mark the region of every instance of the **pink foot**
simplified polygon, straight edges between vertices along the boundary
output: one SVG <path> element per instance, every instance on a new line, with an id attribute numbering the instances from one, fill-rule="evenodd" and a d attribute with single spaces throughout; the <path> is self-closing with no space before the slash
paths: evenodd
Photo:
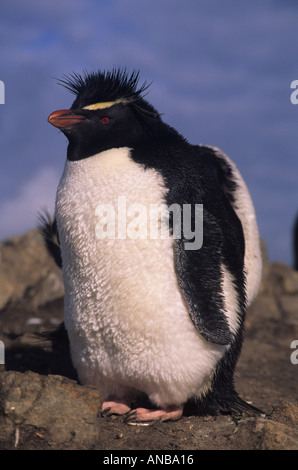
<path id="1" fill-rule="evenodd" d="M 102 409 L 101 413 L 103 417 L 107 417 L 112 415 L 114 414 L 119 415 L 123 415 L 127 413 L 131 410 L 131 407 L 124 401 L 118 400 L 120 401 L 114 400 L 116 401 L 113 400 L 109 401 L 104 401 L 102 404 Z"/>
<path id="2" fill-rule="evenodd" d="M 155 409 L 137 408 L 129 412 L 126 419 L 126 423 L 133 425 L 148 425 L 153 423 L 157 421 L 161 421 L 178 420 L 181 416 L 183 411 L 183 407 L 181 406 L 172 405 L 164 409 Z"/>

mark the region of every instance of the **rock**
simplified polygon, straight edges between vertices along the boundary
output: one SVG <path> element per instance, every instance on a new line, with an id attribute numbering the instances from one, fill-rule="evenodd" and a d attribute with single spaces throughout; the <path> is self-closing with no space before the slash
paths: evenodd
<path id="1" fill-rule="evenodd" d="M 281 262 L 276 262 L 271 265 L 269 276 L 267 282 L 270 286 L 272 292 L 276 294 L 282 294 L 289 295 L 298 294 L 298 272 L 293 270 L 292 268 Z"/>
<path id="2" fill-rule="evenodd" d="M 258 450 L 298 450 L 298 407 L 292 403 L 283 402 L 274 408 L 274 411 L 267 416 L 262 416 L 255 418 L 248 418 L 240 419 L 231 437 L 234 446 L 243 450 L 247 450 L 251 449 Z"/>
<path id="3" fill-rule="evenodd" d="M 0 310 L 21 302 L 29 306 L 37 307 L 64 295 L 64 290 L 61 270 L 59 270 L 45 248 L 42 238 L 38 230 L 32 230 L 23 235 L 9 238 L 4 242 L 0 244 L 0 257 L 1 261 L 0 270 Z"/>
<path id="4" fill-rule="evenodd" d="M 242 450 L 248 450 L 252 449 L 257 450 L 298 450 L 298 444 L 297 433 L 293 433 L 293 429 L 290 427 L 275 421 L 262 417 L 257 419 L 250 419 L 246 421 L 240 422 L 235 432 L 235 436 L 232 436 L 232 440 L 240 446 Z"/>
<path id="5" fill-rule="evenodd" d="M 271 264 L 269 258 L 265 241 L 262 238 L 260 241 L 261 252 L 262 262 L 262 276 L 260 288 L 259 292 L 261 293 L 265 292 L 268 287 L 268 277 L 270 272 Z"/>
<path id="6" fill-rule="evenodd" d="M 7 446 L 7 442 L 11 441 L 11 448 L 16 447 L 21 448 L 26 445 L 28 437 L 30 435 L 30 444 L 33 448 L 38 447 L 44 443 L 48 447 L 60 448 L 92 449 L 99 441 L 98 415 L 101 397 L 99 392 L 95 388 L 78 385 L 75 381 L 56 375 L 45 376 L 31 372 L 22 373 L 21 372 L 0 372 L 0 408 L 2 412 L 0 420 L 0 448 Z"/>
<path id="7" fill-rule="evenodd" d="M 276 420 L 293 428 L 296 432 L 298 435 L 298 405 L 296 405 L 292 403 L 286 402 L 282 402 L 282 403 L 278 405 L 275 407 L 270 415 L 270 418 Z"/>
<path id="8" fill-rule="evenodd" d="M 297 337 L 293 339 L 298 339 L 298 294 L 294 295 L 287 295 L 289 296 L 282 295 L 279 297 L 279 301 L 281 310 L 283 313 L 283 321 L 284 321 L 291 325 L 293 329 L 293 334 Z"/>
<path id="9" fill-rule="evenodd" d="M 256 445 L 258 450 L 298 450 L 298 437 L 297 426 L 296 430 L 291 427 L 286 425 L 269 419 L 259 418 L 257 421 L 253 430 L 256 436 Z"/>

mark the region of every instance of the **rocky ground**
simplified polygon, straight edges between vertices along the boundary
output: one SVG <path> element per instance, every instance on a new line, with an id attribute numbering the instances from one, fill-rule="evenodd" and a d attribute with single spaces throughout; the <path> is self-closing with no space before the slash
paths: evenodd
<path id="1" fill-rule="evenodd" d="M 269 263 L 264 249 L 264 271 L 260 294 L 248 311 L 245 340 L 236 375 L 236 385 L 241 397 L 263 410 L 264 416 L 197 416 L 191 407 L 186 408 L 184 416 L 178 422 L 158 423 L 148 427 L 130 426 L 124 423 L 123 418 L 101 418 L 99 411 L 102 397 L 99 390 L 79 385 L 69 356 L 67 339 L 63 330 L 58 328 L 63 319 L 63 286 L 60 272 L 48 256 L 38 233 L 33 230 L 21 236 L 10 239 L 0 245 L 0 340 L 5 344 L 5 365 L 0 365 L 0 449 L 74 449 L 143 450 L 298 450 L 298 398 L 297 394 L 298 360 L 298 305 L 298 273 L 282 263 Z M 54 337 L 43 333 L 56 331 Z"/>

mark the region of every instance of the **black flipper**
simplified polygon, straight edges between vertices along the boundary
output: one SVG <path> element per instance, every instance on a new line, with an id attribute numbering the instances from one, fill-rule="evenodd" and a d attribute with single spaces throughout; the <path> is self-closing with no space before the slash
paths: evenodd
<path id="1" fill-rule="evenodd" d="M 218 158 L 212 149 L 204 147 L 198 147 L 197 161 L 189 173 L 181 176 L 181 182 L 177 191 L 170 190 L 167 197 L 169 205 L 176 203 L 181 204 L 186 203 L 191 205 L 192 211 L 192 229 L 195 234 L 195 205 L 200 203 L 203 207 L 203 241 L 199 249 L 186 249 L 186 243 L 190 241 L 184 238 L 174 240 L 175 269 L 179 286 L 189 309 L 189 314 L 198 331 L 209 341 L 218 344 L 226 345 L 231 343 L 233 336 L 230 330 L 225 312 L 224 302 L 225 294 L 222 289 L 223 275 L 223 267 L 231 276 L 234 281 L 233 285 L 238 301 L 236 316 L 239 317 L 239 327 L 244 317 L 245 311 L 244 236 L 241 223 L 233 207 L 234 202 L 233 195 L 236 186 L 231 170 L 225 162 Z M 172 219 L 173 234 L 176 228 Z"/>
<path id="2" fill-rule="evenodd" d="M 220 256 L 221 250 L 222 238 L 220 229 L 214 224 L 208 224 L 215 236 L 217 246 L 213 246 L 205 239 L 203 245 L 199 250 L 185 250 L 184 239 L 175 241 L 175 269 L 178 283 L 189 310 L 189 314 L 192 321 L 199 332 L 203 335 L 205 339 L 214 343 L 225 345 L 229 344 L 231 340 L 231 335 L 224 312 L 223 298 L 221 294 L 221 287 Z M 205 210 L 204 213 L 204 232 L 207 224 Z M 211 229 L 210 225 L 214 225 Z"/>

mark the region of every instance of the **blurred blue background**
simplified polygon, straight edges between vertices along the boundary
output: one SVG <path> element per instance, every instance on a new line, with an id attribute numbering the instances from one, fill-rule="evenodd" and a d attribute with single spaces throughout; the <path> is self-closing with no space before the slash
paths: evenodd
<path id="1" fill-rule="evenodd" d="M 0 33 L 1 66 L 0 79 L 5 83 L 5 104 L 0 104 L 0 239 L 21 233 L 36 226 L 36 213 L 45 205 L 53 212 L 56 188 L 64 165 L 67 143 L 65 136 L 47 123 L 47 117 L 52 111 L 69 107 L 74 99 L 70 93 L 57 84 L 57 80 L 67 73 L 121 66 L 141 70 L 141 81 L 153 82 L 147 99 L 163 114 L 163 119 L 173 126 L 191 142 L 218 146 L 234 160 L 246 181 L 255 204 L 261 235 L 267 242 L 270 258 L 292 264 L 292 228 L 298 208 L 298 161 L 297 154 L 298 132 L 298 106 L 291 103 L 291 82 L 298 79 L 298 2 L 294 0 L 269 0 L 242 2 L 235 0 L 96 0 L 51 0 L 51 2 L 5 0 L 1 2 Z"/>

